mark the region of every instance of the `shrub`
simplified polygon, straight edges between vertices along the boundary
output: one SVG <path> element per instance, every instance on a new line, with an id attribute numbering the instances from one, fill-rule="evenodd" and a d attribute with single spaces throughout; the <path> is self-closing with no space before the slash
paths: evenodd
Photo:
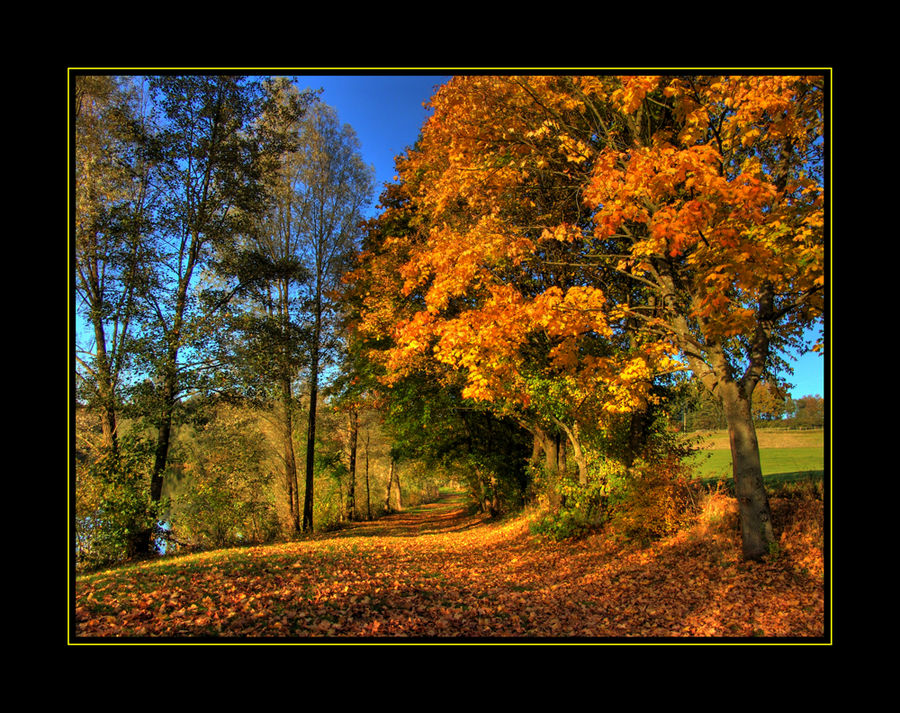
<path id="1" fill-rule="evenodd" d="M 698 487 L 689 480 L 687 471 L 678 459 L 672 457 L 656 463 L 643 463 L 627 471 L 621 488 L 610 496 L 608 519 L 610 531 L 617 539 L 646 545 L 650 542 L 675 533 L 693 519 L 698 510 Z"/>
<path id="2" fill-rule="evenodd" d="M 790 498 L 817 499 L 821 501 L 824 497 L 824 474 L 820 471 L 811 471 L 792 478 L 777 480 L 771 480 L 767 483 L 772 497 Z"/>
<path id="3" fill-rule="evenodd" d="M 587 518 L 584 512 L 576 509 L 564 509 L 554 513 L 548 513 L 531 524 L 530 529 L 531 534 L 547 537 L 552 540 L 559 541 L 570 539 L 577 539 L 588 534 L 596 528 L 598 523 Z"/>
<path id="4" fill-rule="evenodd" d="M 149 482 L 153 459 L 153 446 L 148 440 L 132 435 L 124 435 L 119 439 L 117 455 L 106 449 L 98 448 L 84 461 L 76 465 L 76 510 L 75 527 L 76 563 L 79 568 L 92 569 L 120 563 L 133 556 L 136 537 L 142 532 L 153 529 L 156 521 L 148 507 Z"/>
<path id="5" fill-rule="evenodd" d="M 699 503 L 698 525 L 702 528 L 702 531 L 714 533 L 719 532 L 725 533 L 738 531 L 739 525 L 738 503 L 724 481 L 718 481 L 713 489 L 704 488 L 701 492 Z"/>
<path id="6" fill-rule="evenodd" d="M 182 468 L 184 474 L 178 490 L 170 520 L 176 538 L 201 548 L 218 547 L 270 541 L 278 534 L 279 526 L 274 505 L 273 487 L 274 475 L 265 467 L 266 451 L 263 436 L 253 428 L 250 416 L 235 409 L 221 408 L 208 422 L 198 430 Z"/>
<path id="7" fill-rule="evenodd" d="M 531 527 L 532 534 L 542 535 L 555 540 L 574 539 L 587 535 L 602 525 L 605 519 L 606 505 L 610 491 L 616 488 L 621 481 L 622 466 L 611 459 L 597 459 L 591 463 L 588 482 L 584 484 L 568 479 L 555 485 L 561 498 L 562 508 L 555 512 L 548 513 L 534 523 Z"/>

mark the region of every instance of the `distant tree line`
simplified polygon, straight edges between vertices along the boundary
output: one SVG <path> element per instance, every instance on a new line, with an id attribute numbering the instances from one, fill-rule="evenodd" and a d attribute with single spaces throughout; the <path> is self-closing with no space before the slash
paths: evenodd
<path id="1" fill-rule="evenodd" d="M 795 399 L 790 395 L 787 387 L 776 385 L 769 381 L 762 381 L 754 393 L 752 407 L 753 421 L 758 428 L 803 429 L 824 428 L 826 412 L 824 398 L 819 395 L 807 395 Z M 727 422 L 721 406 L 708 392 L 694 384 L 688 382 L 677 394 L 670 404 L 668 410 L 674 427 L 687 432 L 702 430 L 722 430 L 727 428 Z"/>

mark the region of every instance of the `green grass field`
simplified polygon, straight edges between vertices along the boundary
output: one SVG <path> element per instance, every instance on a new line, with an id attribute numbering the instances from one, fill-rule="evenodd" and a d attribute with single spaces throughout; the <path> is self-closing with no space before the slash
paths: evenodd
<path id="1" fill-rule="evenodd" d="M 758 435 L 763 476 L 770 477 L 824 472 L 825 464 L 824 432 L 820 430 L 814 431 L 793 431 L 759 430 Z M 688 434 L 692 436 L 701 435 L 703 447 L 691 460 L 695 468 L 695 476 L 701 478 L 731 478 L 732 462 L 727 433 L 720 431 L 711 431 L 700 434 Z"/>

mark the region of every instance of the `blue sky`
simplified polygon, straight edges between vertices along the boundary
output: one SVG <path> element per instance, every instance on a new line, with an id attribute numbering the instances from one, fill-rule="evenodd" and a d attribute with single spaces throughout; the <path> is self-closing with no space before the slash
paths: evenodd
<path id="1" fill-rule="evenodd" d="M 825 396 L 825 357 L 820 353 L 809 352 L 793 362 L 795 373 L 787 377 L 787 381 L 795 385 L 791 391 L 791 395 L 794 399 L 807 395 L 814 395 Z"/>
<path id="2" fill-rule="evenodd" d="M 370 214 L 374 214 L 374 207 L 385 183 L 394 181 L 394 158 L 415 142 L 427 114 L 422 104 L 429 100 L 435 88 L 447 80 L 450 76 L 422 75 L 299 75 L 298 84 L 301 88 L 324 89 L 321 100 L 336 109 L 340 121 L 353 127 L 360 141 L 364 160 L 375 167 L 376 175 L 375 201 Z M 786 379 L 795 386 L 791 393 L 794 398 L 806 395 L 825 395 L 825 360 L 820 354 L 808 353 L 794 362 L 795 373 Z"/>
<path id="3" fill-rule="evenodd" d="M 300 88 L 325 89 L 320 100 L 337 110 L 339 120 L 353 127 L 361 143 L 364 160 L 375 167 L 376 175 L 375 205 L 385 183 L 394 181 L 394 158 L 413 145 L 427 116 L 423 104 L 430 99 L 436 87 L 448 80 L 450 76 L 383 75 L 354 76 L 350 75 L 320 76 L 299 75 L 296 82 Z"/>

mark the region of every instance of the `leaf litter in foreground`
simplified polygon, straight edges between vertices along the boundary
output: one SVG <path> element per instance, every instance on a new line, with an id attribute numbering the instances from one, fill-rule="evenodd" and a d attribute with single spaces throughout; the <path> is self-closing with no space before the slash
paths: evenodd
<path id="1" fill-rule="evenodd" d="M 105 637 L 171 638 L 357 638 L 473 639 L 753 637 L 819 639 L 825 635 L 822 501 L 772 501 L 782 532 L 779 553 L 759 563 L 743 562 L 732 517 L 711 524 L 703 522 L 643 549 L 622 546 L 600 533 L 577 541 L 554 542 L 529 534 L 527 516 L 494 523 L 467 512 L 456 499 L 414 515 L 403 514 L 298 542 L 197 554 L 77 577 L 73 621 L 76 641 Z"/>

